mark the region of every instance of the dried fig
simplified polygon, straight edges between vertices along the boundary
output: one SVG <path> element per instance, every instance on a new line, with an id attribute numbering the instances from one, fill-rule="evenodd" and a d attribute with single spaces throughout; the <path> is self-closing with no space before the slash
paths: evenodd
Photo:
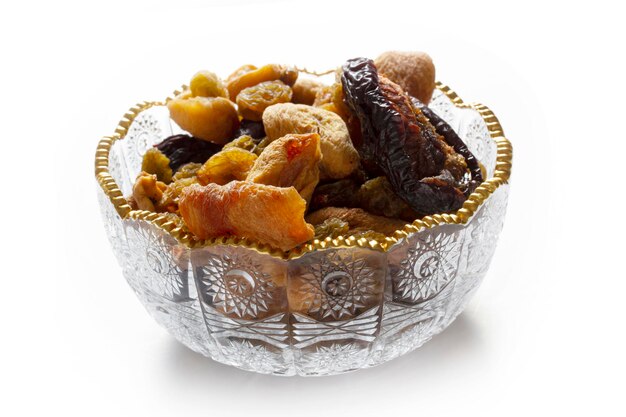
<path id="1" fill-rule="evenodd" d="M 269 106 L 263 114 L 263 123 L 269 139 L 274 140 L 290 133 L 319 133 L 321 141 L 321 150 L 323 158 L 320 165 L 321 178 L 338 179 L 346 177 L 357 169 L 359 162 L 359 156 L 352 144 L 346 125 L 338 115 L 321 109 L 305 105 L 288 103 Z"/>
<path id="2" fill-rule="evenodd" d="M 378 72 L 391 80 L 397 84 L 410 95 L 417 98 L 423 103 L 428 104 L 435 88 L 435 67 L 429 55 L 423 52 L 414 52 L 389 51 L 382 54 L 374 61 Z"/>
<path id="3" fill-rule="evenodd" d="M 313 105 L 316 97 L 317 92 L 324 87 L 324 84 L 317 80 L 312 79 L 308 78 L 298 78 L 294 85 L 292 87 L 293 95 L 292 99 L 293 103 L 300 104 Z"/>

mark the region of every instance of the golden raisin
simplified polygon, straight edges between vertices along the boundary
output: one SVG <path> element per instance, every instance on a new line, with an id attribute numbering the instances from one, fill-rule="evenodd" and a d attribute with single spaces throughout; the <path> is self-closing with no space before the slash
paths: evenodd
<path id="1" fill-rule="evenodd" d="M 228 91 L 220 78 L 215 73 L 208 71 L 198 71 L 192 78 L 190 82 L 190 91 L 193 96 L 208 97 L 218 97 L 229 98 Z"/>
<path id="2" fill-rule="evenodd" d="M 319 224 L 315 225 L 315 238 L 322 240 L 328 237 L 334 239 L 340 236 L 348 235 L 349 231 L 349 224 L 341 219 L 335 218 L 328 218 Z"/>
<path id="3" fill-rule="evenodd" d="M 257 67 L 253 65 L 249 64 L 247 64 L 242 66 L 237 69 L 226 78 L 226 84 L 228 84 L 232 81 L 241 76 L 247 73 L 257 69 Z"/>
<path id="4" fill-rule="evenodd" d="M 249 151 L 253 151 L 256 146 L 256 143 L 252 137 L 247 135 L 243 135 L 238 138 L 224 145 L 223 149 L 234 148 L 232 147 L 243 149 Z"/>
<path id="5" fill-rule="evenodd" d="M 237 96 L 236 101 L 238 107 L 238 111 L 242 118 L 255 121 L 260 121 L 264 110 L 271 105 L 279 103 L 285 103 L 291 101 L 292 96 L 292 92 L 291 88 L 282 82 L 278 81 L 268 81 L 260 83 L 254 86 L 243 89 Z"/>
<path id="6" fill-rule="evenodd" d="M 212 156 L 200 169 L 197 174 L 200 183 L 204 185 L 211 183 L 222 185 L 226 184 L 234 180 L 245 180 L 257 157 L 255 154 L 240 148 L 232 147 L 223 150 Z"/>
<path id="7" fill-rule="evenodd" d="M 231 100 L 235 101 L 237 96 L 243 89 L 254 86 L 262 82 L 279 80 L 288 85 L 293 85 L 297 78 L 298 74 L 297 70 L 286 66 L 274 64 L 269 64 L 257 69 L 245 72 L 238 76 L 230 77 L 227 82 L 227 88 L 229 92 Z"/>
<path id="8" fill-rule="evenodd" d="M 191 185 L 199 183 L 198 178 L 194 176 L 194 177 L 183 178 L 176 180 L 169 184 L 166 189 L 163 190 L 162 196 L 158 202 L 157 206 L 162 210 L 159 211 L 177 212 L 180 195 L 185 188 Z"/>
<path id="9" fill-rule="evenodd" d="M 186 178 L 191 178 L 196 176 L 198 170 L 202 167 L 202 163 L 196 163 L 192 162 L 184 165 L 180 167 L 174 175 L 173 174 L 172 180 L 175 181 Z"/>
<path id="10" fill-rule="evenodd" d="M 171 182 L 172 178 L 172 170 L 169 164 L 170 160 L 158 148 L 150 148 L 145 153 L 142 160 L 141 170 L 147 173 L 156 175 L 158 180 L 165 183 Z"/>

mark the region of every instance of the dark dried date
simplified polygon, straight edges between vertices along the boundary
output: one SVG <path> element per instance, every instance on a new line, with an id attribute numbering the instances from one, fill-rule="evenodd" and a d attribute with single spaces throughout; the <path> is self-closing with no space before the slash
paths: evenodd
<path id="1" fill-rule="evenodd" d="M 438 134 L 442 136 L 448 145 L 452 146 L 457 153 L 463 156 L 471 175 L 471 179 L 464 194 L 468 195 L 484 180 L 478 160 L 471 152 L 466 145 L 453 129 L 431 109 L 415 97 L 410 97 L 413 105 L 420 110 L 433 126 Z"/>
<path id="2" fill-rule="evenodd" d="M 198 163 L 204 163 L 213 155 L 221 150 L 222 146 L 184 134 L 179 134 L 168 137 L 154 146 L 169 158 L 169 165 L 175 173 L 181 166 L 191 162 Z"/>
<path id="3" fill-rule="evenodd" d="M 363 138 L 358 150 L 364 160 L 374 164 L 380 168 L 388 178 L 395 193 L 409 204 L 411 208 L 424 215 L 456 210 L 461 207 L 466 198 L 463 192 L 455 186 L 463 171 L 462 158 L 455 158 L 454 150 L 441 139 L 426 117 L 416 112 L 407 95 L 395 84 L 379 75 L 372 60 L 364 58 L 356 58 L 347 61 L 343 66 L 342 77 L 343 90 L 346 102 L 350 109 L 359 119 Z M 443 167 L 447 165 L 455 167 L 454 172 Z"/>

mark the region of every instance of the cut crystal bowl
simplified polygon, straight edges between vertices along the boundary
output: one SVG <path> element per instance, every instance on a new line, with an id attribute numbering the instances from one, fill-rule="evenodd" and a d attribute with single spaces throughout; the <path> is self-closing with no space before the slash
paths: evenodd
<path id="1" fill-rule="evenodd" d="M 511 144 L 505 139 L 499 121 L 487 107 L 477 104 L 467 105 L 448 87 L 438 84 L 429 107 L 452 126 L 486 168 L 487 179 L 456 213 L 430 216 L 416 221 L 382 241 L 339 237 L 310 243 L 285 253 L 243 239 L 225 238 L 199 242 L 183 227 L 178 227 L 161 214 L 130 209 L 125 200 L 140 169 L 143 152 L 170 135 L 183 132 L 170 119 L 163 102 L 143 102 L 132 108 L 123 118 L 114 134 L 101 140 L 96 153 L 96 175 L 99 201 L 107 235 L 126 280 L 152 317 L 179 341 L 191 349 L 216 361 L 254 372 L 281 375 L 331 375 L 379 365 L 415 349 L 446 328 L 460 314 L 487 272 L 505 216 L 512 157 Z"/>

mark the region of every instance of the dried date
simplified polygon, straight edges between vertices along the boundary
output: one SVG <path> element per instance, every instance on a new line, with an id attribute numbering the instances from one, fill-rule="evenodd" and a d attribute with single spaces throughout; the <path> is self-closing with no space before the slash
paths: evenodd
<path id="1" fill-rule="evenodd" d="M 455 178 L 445 164 L 454 167 L 455 171 L 462 172 L 464 159 L 457 157 L 454 149 L 443 141 L 425 116 L 416 113 L 408 97 L 399 86 L 379 75 L 372 60 L 364 58 L 356 58 L 347 61 L 343 66 L 342 79 L 343 91 L 347 105 L 358 118 L 361 126 L 362 140 L 358 149 L 362 159 L 380 168 L 388 179 L 395 193 L 412 208 L 423 215 L 456 210 L 461 207 L 466 198 L 463 192 L 455 186 Z"/>

